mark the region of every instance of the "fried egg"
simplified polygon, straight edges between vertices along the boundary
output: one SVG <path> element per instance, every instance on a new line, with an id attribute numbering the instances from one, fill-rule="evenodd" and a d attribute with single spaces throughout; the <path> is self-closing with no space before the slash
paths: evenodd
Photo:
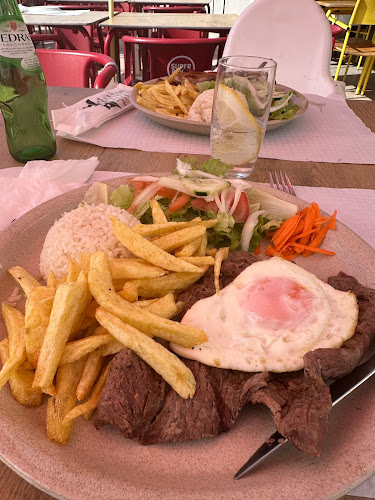
<path id="1" fill-rule="evenodd" d="M 178 354 L 184 357 L 197 360 L 207 365 L 249 372 L 271 371 L 276 372 L 298 371 L 303 367 L 303 357 L 306 352 L 319 348 L 338 348 L 354 334 L 358 318 L 358 308 L 356 296 L 351 292 L 339 291 L 297 265 L 277 257 L 255 263 L 244 270 L 235 280 L 216 295 L 198 301 L 186 313 L 181 322 L 203 329 L 207 333 L 208 341 L 191 349 L 171 344 L 171 348 Z"/>

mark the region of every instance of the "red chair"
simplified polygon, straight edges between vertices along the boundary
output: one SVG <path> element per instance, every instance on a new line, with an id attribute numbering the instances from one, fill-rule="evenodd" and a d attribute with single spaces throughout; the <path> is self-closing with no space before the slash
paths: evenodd
<path id="1" fill-rule="evenodd" d="M 91 52 L 82 52 L 57 49 L 37 49 L 36 51 L 46 78 L 47 85 L 52 86 L 105 88 L 110 82 L 114 76 L 118 74 L 118 67 L 110 57 L 105 55 Z M 104 68 L 93 82 L 91 75 L 93 74 L 93 68 L 98 65 Z"/>
<path id="2" fill-rule="evenodd" d="M 134 73 L 134 48 L 138 44 L 140 56 L 143 81 L 172 74 L 178 67 L 183 66 L 186 71 L 194 70 L 201 71 L 213 69 L 213 60 L 216 52 L 217 60 L 221 57 L 226 41 L 226 37 L 197 39 L 177 39 L 155 38 L 140 38 L 132 36 L 123 36 L 122 40 L 124 44 L 125 70 L 124 83 L 130 85 L 136 84 L 136 79 Z"/>
<path id="3" fill-rule="evenodd" d="M 332 50 L 334 49 L 336 38 L 337 37 L 346 31 L 345 30 L 345 29 L 339 26 L 335 25 L 331 25 L 332 39 Z"/>

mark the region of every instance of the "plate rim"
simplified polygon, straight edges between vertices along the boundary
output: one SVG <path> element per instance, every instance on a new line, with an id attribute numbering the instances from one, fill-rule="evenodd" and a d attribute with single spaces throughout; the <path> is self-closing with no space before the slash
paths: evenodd
<path id="1" fill-rule="evenodd" d="M 134 88 L 129 95 L 129 100 L 133 107 L 149 118 L 153 121 L 172 129 L 194 134 L 209 136 L 210 134 L 210 124 L 172 116 L 164 115 L 151 110 L 139 104 L 136 99 L 138 95 L 138 89 Z M 301 100 L 301 105 L 298 111 L 289 120 L 276 120 L 268 121 L 267 126 L 267 132 L 269 132 L 287 124 L 300 117 L 306 112 L 309 106 L 309 101 L 302 93 L 285 85 L 277 83 L 275 86 L 283 90 L 295 92 L 296 96 Z M 142 83 L 149 84 L 154 84 L 160 80 L 160 78 L 156 78 Z M 183 130 L 192 127 L 192 131 Z"/>

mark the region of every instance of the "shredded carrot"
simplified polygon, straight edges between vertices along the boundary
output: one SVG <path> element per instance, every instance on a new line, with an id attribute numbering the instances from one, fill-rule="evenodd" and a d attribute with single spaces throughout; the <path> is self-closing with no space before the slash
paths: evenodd
<path id="1" fill-rule="evenodd" d="M 335 229 L 335 224 L 337 212 L 336 210 L 331 217 L 322 216 L 318 204 L 313 201 L 310 207 L 306 207 L 294 216 L 284 222 L 277 231 L 271 235 L 271 244 L 266 247 L 265 254 L 269 256 L 273 256 L 277 254 L 287 260 L 291 260 L 300 255 L 305 257 L 314 253 L 318 253 L 326 255 L 335 255 L 335 252 L 320 248 L 320 246 L 329 230 Z"/>
<path id="2" fill-rule="evenodd" d="M 260 242 L 257 247 L 254 251 L 255 256 L 256 255 L 259 255 L 261 253 L 261 249 Z"/>

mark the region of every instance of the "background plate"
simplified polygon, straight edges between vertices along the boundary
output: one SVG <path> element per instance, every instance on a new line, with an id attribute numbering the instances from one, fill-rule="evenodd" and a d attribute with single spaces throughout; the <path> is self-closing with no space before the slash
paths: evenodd
<path id="1" fill-rule="evenodd" d="M 167 127 L 180 131 L 200 135 L 210 135 L 210 125 L 205 123 L 195 121 L 176 117 L 168 116 L 152 111 L 137 103 L 136 99 L 138 95 L 138 90 L 134 89 L 130 96 L 130 101 L 134 107 L 154 121 Z M 308 109 L 308 100 L 301 94 L 295 91 L 297 95 L 292 96 L 292 101 L 299 106 L 299 109 L 295 115 L 289 120 L 273 120 L 268 122 L 266 131 L 275 129 L 288 123 L 301 116 Z M 292 90 L 291 88 L 277 84 L 276 87 L 279 90 L 283 90 L 288 91 Z M 151 84 L 156 83 L 159 79 L 155 79 L 144 83 Z"/>
<path id="2" fill-rule="evenodd" d="M 375 472 L 375 383 L 369 381 L 333 409 L 321 459 L 308 458 L 288 443 L 264 462 L 248 476 L 238 481 L 233 481 L 233 475 L 249 457 L 275 430 L 268 410 L 261 405 L 247 407 L 232 430 L 218 438 L 175 444 L 144 446 L 123 438 L 118 430 L 108 428 L 96 431 L 92 422 L 77 418 L 70 443 L 64 447 L 51 442 L 46 438 L 45 423 L 46 405 L 36 409 L 24 408 L 14 401 L 7 386 L 0 391 L 0 455 L 3 461 L 36 486 L 60 498 L 80 500 L 157 500 L 220 500 L 259 499 L 274 500 L 277 487 L 277 499 L 295 499 L 314 500 L 340 497 Z M 85 187 L 62 195 L 41 205 L 22 217 L 0 234 L 0 261 L 3 267 L 0 273 L 0 301 L 6 300 L 16 284 L 6 271 L 9 266 L 21 265 L 34 274 L 38 274 L 39 256 L 46 233 L 56 219 L 64 212 L 76 208 L 87 188 Z M 342 270 L 354 275 L 364 284 L 372 284 L 375 273 L 375 251 L 342 224 L 337 222 L 337 229 L 326 237 L 325 247 L 337 251 L 337 256 L 330 257 L 318 255 L 300 259 L 299 264 L 323 278 Z M 306 205 L 304 201 L 267 188 L 265 190 L 287 200 L 298 203 L 300 208 Z M 118 178 L 107 183 L 116 186 L 129 178 Z M 5 336 L 4 324 L 0 321 L 0 338 Z"/>

